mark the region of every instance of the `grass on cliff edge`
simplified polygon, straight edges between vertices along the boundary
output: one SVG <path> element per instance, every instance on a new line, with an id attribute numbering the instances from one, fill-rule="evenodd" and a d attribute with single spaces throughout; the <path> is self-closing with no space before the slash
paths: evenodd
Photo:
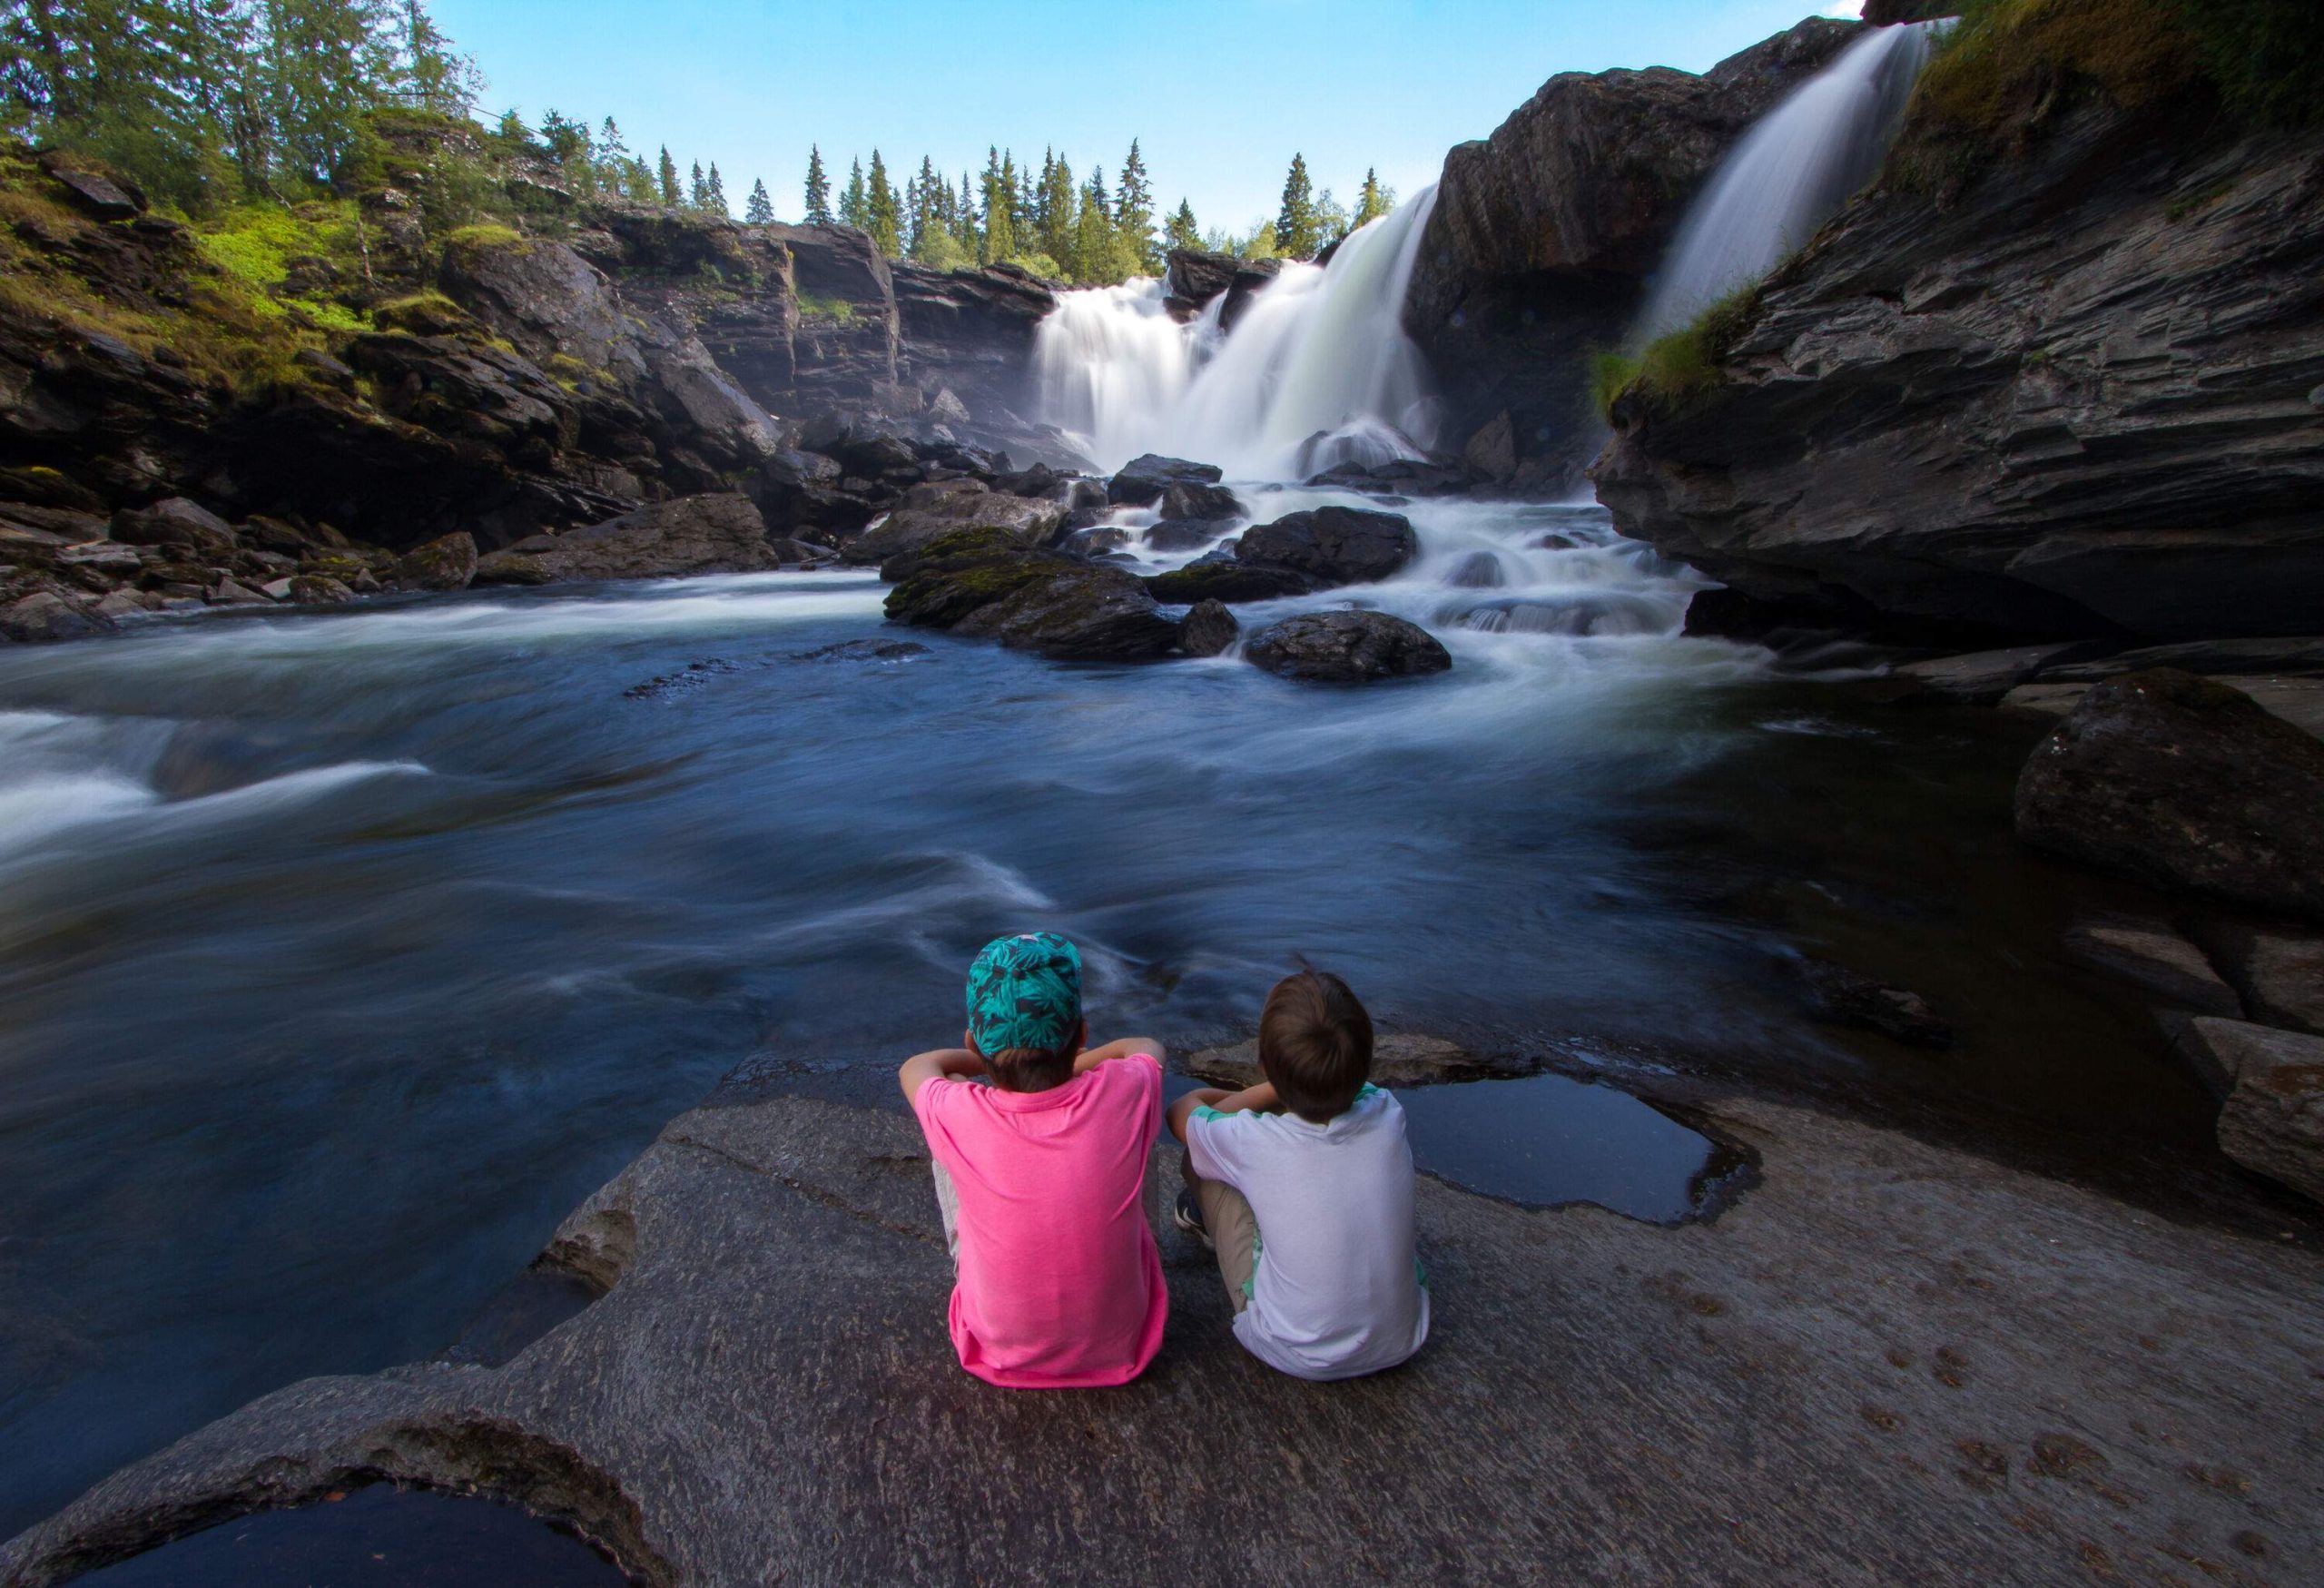
<path id="1" fill-rule="evenodd" d="M 145 356 L 174 361 L 245 398 L 306 380 L 296 358 L 300 350 L 328 347 L 327 335 L 305 315 L 292 317 L 236 270 L 219 264 L 197 239 L 175 256 L 183 275 L 130 293 L 110 289 L 84 260 L 103 257 L 103 224 L 70 206 L 20 140 L 0 141 L 0 298 L 13 312 L 69 332 L 110 338 Z"/>
<path id="2" fill-rule="evenodd" d="M 350 201 L 307 202 L 290 209 L 268 203 L 242 204 L 195 227 L 195 242 L 211 263 L 248 288 L 258 312 L 280 314 L 295 311 L 325 330 L 349 335 L 369 328 L 365 319 L 355 311 L 330 298 L 284 290 L 300 261 L 311 261 L 325 272 L 348 280 L 362 274 L 363 241 L 355 204 Z"/>
<path id="3" fill-rule="evenodd" d="M 1592 356 L 1590 392 L 1599 414 L 1610 424 L 1616 399 L 1631 392 L 1665 415 L 1679 413 L 1725 381 L 1722 363 L 1756 317 L 1761 300 L 1761 285 L 1756 281 L 1736 289 L 1707 307 L 1689 324 L 1635 350 L 1600 350 Z"/>
<path id="4" fill-rule="evenodd" d="M 1898 148 L 1899 174 L 1915 187 L 1933 175 L 1965 176 L 1994 151 L 2020 146 L 2057 108 L 2092 93 L 2135 116 L 2208 98 L 2242 124 L 2286 127 L 2324 124 L 2324 5 L 2316 0 L 1961 0 L 1961 20 L 1945 37 L 1916 90 L 1910 125 Z"/>

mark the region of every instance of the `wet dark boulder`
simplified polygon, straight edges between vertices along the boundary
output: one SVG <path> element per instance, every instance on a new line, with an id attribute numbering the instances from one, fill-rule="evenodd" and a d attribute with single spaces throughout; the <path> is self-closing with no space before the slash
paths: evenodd
<path id="1" fill-rule="evenodd" d="M 1226 606 L 1215 599 L 1206 599 L 1196 604 L 1178 625 L 1177 646 L 1182 654 L 1194 657 L 1218 656 L 1232 648 L 1240 636 L 1240 625 Z"/>
<path id="2" fill-rule="evenodd" d="M 1177 644 L 1177 625 L 1165 617 L 1137 579 L 1122 570 L 1062 553 L 1029 547 L 1004 528 L 976 526 L 950 532 L 893 558 L 881 571 L 897 585 L 885 600 L 885 613 L 891 621 L 987 637 L 1060 660 L 1139 660 L 1164 656 Z"/>
<path id="3" fill-rule="evenodd" d="M 1056 571 L 1087 563 L 1068 554 L 1030 547 L 1011 529 L 992 526 L 958 527 L 898 552 L 881 567 L 881 577 L 894 586 L 884 600 L 884 614 L 891 621 L 933 628 L 950 628 L 979 608 L 1000 600 Z"/>
<path id="4" fill-rule="evenodd" d="M 530 584 L 763 571 L 778 567 L 761 514 L 747 498 L 735 494 L 712 494 L 654 503 L 608 521 L 559 534 L 531 537 L 478 561 L 474 577 L 478 584 Z"/>
<path id="5" fill-rule="evenodd" d="M 1334 611 L 1297 615 L 1272 625 L 1253 636 L 1245 646 L 1245 657 L 1266 672 L 1305 682 L 1356 683 L 1439 673 L 1450 669 L 1452 659 L 1441 643 L 1424 630 L 1404 619 L 1375 611 Z"/>
<path id="6" fill-rule="evenodd" d="M 1142 533 L 1143 542 L 1153 550 L 1167 552 L 1192 550 L 1207 545 L 1232 532 L 1235 527 L 1234 519 L 1214 519 L 1167 520 L 1149 527 Z"/>
<path id="7" fill-rule="evenodd" d="M 1005 646 L 1032 650 L 1049 659 L 1069 661 L 1140 661 L 1162 657 L 1177 647 L 1180 626 L 1163 615 L 1135 576 L 1108 565 L 1054 565 L 999 601 L 980 607 L 954 626 L 957 634 L 997 637 Z"/>
<path id="8" fill-rule="evenodd" d="M 1179 248 L 1169 251 L 1164 278 L 1166 308 L 1180 321 L 1191 320 L 1213 299 L 1229 290 L 1243 261 L 1233 255 L 1190 248 Z"/>
<path id="9" fill-rule="evenodd" d="M 1163 492 L 1158 508 L 1161 521 L 1233 519 L 1243 516 L 1243 506 L 1232 491 L 1219 485 L 1189 480 L 1173 483 Z"/>
<path id="10" fill-rule="evenodd" d="M 1191 604 L 1207 600 L 1233 603 L 1266 601 L 1311 592 L 1316 586 L 1308 577 L 1290 569 L 1246 564 L 1224 548 L 1180 567 L 1148 578 L 1146 586 L 1157 600 L 1170 604 Z"/>
<path id="11" fill-rule="evenodd" d="M 907 501 L 875 526 L 841 547 L 842 559 L 853 566 L 880 564 L 964 528 L 986 528 L 1004 531 L 1024 547 L 1044 546 L 1065 528 L 1068 509 L 1060 502 L 1015 497 L 977 488 L 909 495 Z"/>
<path id="12" fill-rule="evenodd" d="M 1108 501 L 1118 506 L 1149 506 L 1158 501 L 1171 486 L 1188 483 L 1216 485 L 1224 476 L 1219 467 L 1148 454 L 1133 460 L 1116 474 L 1108 484 Z"/>
<path id="13" fill-rule="evenodd" d="M 2241 691 L 2173 669 L 2158 667 L 2095 685 L 2034 753 L 2019 780 L 2015 798 L 2016 833 L 2030 845 L 2163 888 L 2189 890 L 2252 907 L 2324 920 L 2324 743 L 2270 715 Z"/>
<path id="14" fill-rule="evenodd" d="M 1876 1032 L 1908 1046 L 1934 1050 L 1950 1047 L 1955 1031 L 1916 991 L 1887 984 L 1851 967 L 1827 961 L 1807 959 L 1796 967 L 1807 1011 L 1816 1019 L 1828 1024 Z"/>
<path id="15" fill-rule="evenodd" d="M 1319 586 L 1376 582 L 1395 573 L 1418 556 L 1419 544 L 1409 520 L 1398 515 L 1338 507 L 1328 507 L 1297 513 L 1245 531 L 1236 554 L 1243 564 L 1289 569 L 1310 577 Z"/>
<path id="16" fill-rule="evenodd" d="M 462 530 L 430 541 L 402 556 L 396 569 L 398 582 L 407 589 L 443 592 L 465 589 L 475 577 L 478 562 L 478 547 L 472 535 Z"/>

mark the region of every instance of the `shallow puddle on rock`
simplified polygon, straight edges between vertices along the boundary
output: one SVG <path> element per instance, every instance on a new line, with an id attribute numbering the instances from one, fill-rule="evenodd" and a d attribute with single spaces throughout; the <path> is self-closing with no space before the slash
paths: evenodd
<path id="1" fill-rule="evenodd" d="M 1700 1215 L 1728 1168 L 1728 1154 L 1709 1139 L 1623 1090 L 1551 1073 L 1517 1080 L 1462 1083 L 1399 1090 L 1419 1169 L 1465 1189 L 1536 1207 L 1590 1202 L 1636 1218 L 1668 1224 Z"/>
<path id="2" fill-rule="evenodd" d="M 380 1484 L 350 1493 L 343 1500 L 243 1516 L 73 1580 L 83 1588 L 622 1588 L 628 1579 L 587 1545 L 512 1506 Z"/>

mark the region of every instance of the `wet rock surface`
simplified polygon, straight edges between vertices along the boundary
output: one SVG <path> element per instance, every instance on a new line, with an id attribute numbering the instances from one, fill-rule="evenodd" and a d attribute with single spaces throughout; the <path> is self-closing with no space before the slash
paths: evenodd
<path id="1" fill-rule="evenodd" d="M 760 571 L 778 566 L 767 543 L 764 522 L 748 498 L 729 494 L 683 498 L 651 505 L 606 522 L 558 535 L 530 538 L 478 561 L 473 573 L 477 583 L 530 585 L 582 580 L 602 580 Z"/>
<path id="2" fill-rule="evenodd" d="M 1399 515 L 1337 507 L 1325 507 L 1286 516 L 1245 531 L 1236 547 L 1236 560 L 1246 565 L 1284 568 L 1309 577 L 1319 587 L 1381 581 L 1404 567 L 1418 555 L 1418 541 L 1409 520 Z"/>
<path id="3" fill-rule="evenodd" d="M 2308 261 L 2324 242 L 2324 139 L 2234 143 L 2214 131 L 2135 123 L 2090 104 L 2053 117 L 2023 157 L 1982 167 L 1958 186 L 1894 180 L 1854 203 L 1805 252 L 1770 278 L 1755 315 L 1705 390 L 1675 409 L 1634 393 L 1615 405 L 1616 438 L 1592 472 L 1620 528 L 1753 596 L 1779 600 L 1836 592 L 1896 622 L 1965 622 L 2043 638 L 2127 634 L 2168 641 L 2311 634 L 2324 603 L 2323 453 L 2314 394 L 2324 338 Z"/>
<path id="4" fill-rule="evenodd" d="M 1027 547 L 1045 544 L 1057 535 L 1067 520 L 1068 509 L 1062 503 L 1012 496 L 978 488 L 921 498 L 915 506 L 911 496 L 885 519 L 842 546 L 840 558 L 852 566 L 877 565 L 963 528 L 989 528 L 1005 530 Z"/>
<path id="5" fill-rule="evenodd" d="M 1234 647 L 1240 636 L 1240 624 L 1224 604 L 1212 598 L 1196 602 L 1179 624 L 1177 642 L 1183 654 L 1194 657 L 1207 657 L 1221 655 Z"/>
<path id="6" fill-rule="evenodd" d="M 2063 947 L 2071 959 L 2146 989 L 2171 1004 L 2213 1016 L 2240 1017 L 2244 1010 L 2236 991 L 2217 972 L 2201 948 L 2162 921 L 2144 917 L 2102 916 L 2078 921 L 2066 933 Z"/>
<path id="7" fill-rule="evenodd" d="M 1806 959 L 1796 967 L 1809 1013 L 1825 1023 L 1876 1032 L 1908 1046 L 1935 1050 L 1951 1046 L 1955 1031 L 1919 992 L 1885 983 L 1849 966 L 1817 959 Z"/>
<path id="8" fill-rule="evenodd" d="M 2224 1099 L 2216 1130 L 2221 1149 L 2241 1165 L 2318 1201 L 2324 1201 L 2324 1038 L 2231 1020 L 2203 1018 L 2191 1021 L 2178 1041 L 2181 1050 Z"/>
<path id="9" fill-rule="evenodd" d="M 1472 461 L 1489 479 L 1526 488 L 1566 488 L 1577 476 L 1593 429 L 1586 385 L 1591 349 L 1618 346 L 1690 197 L 1755 117 L 1827 63 L 1856 31 L 1852 24 L 1815 18 L 1735 56 L 1701 76 L 1661 67 L 1555 75 L 1485 140 L 1458 144 L 1446 156 L 1433 210 L 1421 237 L 1404 320 L 1445 387 L 1447 442 L 1457 452 L 1482 437 Z"/>
<path id="10" fill-rule="evenodd" d="M 0 1549 L 0 1581 L 47 1584 L 206 1521 L 318 1497 L 363 1474 L 508 1497 L 605 1541 L 635 1579 L 654 1584 L 999 1581 L 1022 1572 L 1028 1539 L 1058 1541 L 1085 1581 L 1266 1584 L 1596 1576 L 1613 1555 L 1651 1581 L 1912 1582 L 1935 1560 L 1964 1581 L 2035 1584 L 2079 1579 L 2094 1558 L 2134 1580 L 2201 1559 L 2298 1561 L 2324 1551 L 2309 1405 L 2315 1254 L 2167 1221 L 2132 1221 L 2104 1198 L 1876 1129 L 1759 1103 L 1721 1103 L 1708 1122 L 1759 1159 L 1761 1183 L 1711 1224 L 1664 1229 L 1583 1207 L 1533 1212 L 1422 1180 L 1417 1219 L 1439 1321 L 1416 1361 L 1381 1377 L 1320 1388 L 1269 1373 L 1238 1349 L 1210 1258 L 1167 1221 L 1176 1164 L 1158 1153 L 1147 1184 L 1173 1302 L 1164 1351 L 1139 1382 L 1099 1396 L 997 1393 L 956 1369 L 945 1334 L 946 1263 L 921 1137 L 902 1114 L 793 1100 L 693 1111 L 565 1223 L 542 1261 L 593 1278 L 604 1297 L 498 1367 L 438 1362 L 290 1386 L 136 1465 Z M 1331 1481 L 1248 1484 L 1253 1451 Z M 995 1480 L 993 1450 L 1030 1477 Z"/>
<path id="11" fill-rule="evenodd" d="M 1246 641 L 1244 655 L 1254 666 L 1280 676 L 1312 683 L 1362 683 L 1440 673 L 1452 667 L 1452 656 L 1432 635 L 1404 619 L 1375 611 L 1334 611 L 1297 615 L 1265 627 Z"/>
<path id="12" fill-rule="evenodd" d="M 2015 793 L 2015 822 L 2020 839 L 2040 848 L 2166 888 L 2190 890 L 2249 906 L 2324 920 L 2324 743 L 2270 715 L 2233 687 L 2160 667 L 2094 686 L 2029 759 Z"/>
<path id="13" fill-rule="evenodd" d="M 1139 580 L 1122 569 L 1063 552 L 1029 547 L 1008 528 L 980 526 L 949 533 L 892 558 L 881 567 L 882 577 L 896 584 L 884 603 L 888 618 L 914 626 L 950 629 L 965 636 L 1000 639 L 1005 645 L 1065 661 L 1134 661 L 1158 658 L 1176 647 L 1179 625 L 1165 616 Z"/>
<path id="14" fill-rule="evenodd" d="M 1107 487 L 1108 500 L 1116 506 L 1150 506 L 1160 500 L 1171 487 L 1183 485 L 1216 486 L 1224 473 L 1217 466 L 1147 454 L 1136 459 L 1114 475 Z"/>

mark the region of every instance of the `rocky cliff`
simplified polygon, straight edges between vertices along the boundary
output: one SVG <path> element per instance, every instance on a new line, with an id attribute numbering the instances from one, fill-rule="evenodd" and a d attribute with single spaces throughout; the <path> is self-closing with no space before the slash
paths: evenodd
<path id="1" fill-rule="evenodd" d="M 1460 144 L 1447 154 L 1434 210 L 1423 232 L 1405 312 L 1406 325 L 1431 360 L 1446 405 L 1446 442 L 1491 478 L 1526 488 L 1565 486 L 1596 444 L 1599 425 L 1586 396 L 1587 351 L 1620 341 L 1689 200 L 1751 121 L 1830 59 L 1857 30 L 1856 24 L 1812 18 L 1698 75 L 1661 67 L 1553 76 L 1486 140 Z"/>
<path id="2" fill-rule="evenodd" d="M 1760 599 L 1799 612 L 2053 636 L 2128 634 L 2162 637 L 2314 633 L 2324 590 L 2324 137 L 2232 137 L 2210 117 L 2137 115 L 2089 96 L 2050 116 L 2024 149 L 1929 179 L 1925 128 L 1909 124 L 1889 175 L 1769 281 L 1702 389 L 1677 395 L 1634 388 L 1615 405 L 1616 436 L 1594 472 L 1622 529 Z"/>
<path id="3" fill-rule="evenodd" d="M 1020 417 L 1022 373 L 1049 289 L 1020 271 L 891 270 L 860 231 L 753 225 L 573 195 L 533 172 L 502 173 L 518 204 L 508 223 L 432 224 L 394 159 L 379 182 L 349 200 L 264 217 L 241 232 L 198 228 L 153 213 L 134 188 L 102 169 L 8 144 L 0 161 L 0 608 L 44 597 L 39 624 L 0 623 L 9 638 L 77 632 L 130 610 L 194 601 L 329 598 L 396 580 L 399 555 L 450 534 L 489 552 L 533 536 L 606 522 L 669 498 L 737 491 L 753 496 L 786 532 L 856 527 L 935 467 L 995 477 L 1008 466 L 990 450 L 1056 451 L 1053 436 Z M 175 501 L 157 523 L 204 528 L 145 547 L 103 547 L 113 525 Z M 792 450 L 810 431 L 835 448 L 881 434 L 893 442 L 872 463 Z M 799 511 L 805 479 L 832 488 L 816 511 Z"/>

